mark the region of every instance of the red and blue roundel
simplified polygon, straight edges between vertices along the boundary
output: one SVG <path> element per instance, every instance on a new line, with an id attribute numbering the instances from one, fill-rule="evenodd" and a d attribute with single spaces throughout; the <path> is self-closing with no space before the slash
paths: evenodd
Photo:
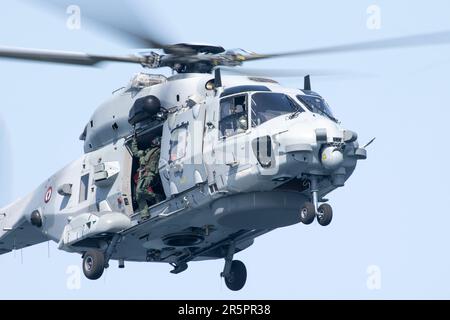
<path id="1" fill-rule="evenodd" d="M 47 191 L 44 198 L 44 202 L 47 203 L 51 200 L 52 194 L 52 187 L 49 187 L 47 190 Z"/>

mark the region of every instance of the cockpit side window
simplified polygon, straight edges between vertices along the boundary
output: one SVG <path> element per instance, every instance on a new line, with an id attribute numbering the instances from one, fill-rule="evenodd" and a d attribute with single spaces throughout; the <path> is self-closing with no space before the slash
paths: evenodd
<path id="1" fill-rule="evenodd" d="M 245 94 L 236 96 L 224 98 L 220 102 L 220 116 L 219 129 L 221 137 L 225 138 L 231 136 L 247 131 L 248 127 L 248 118 L 247 95 Z"/>
<path id="2" fill-rule="evenodd" d="M 258 126 L 265 122 L 270 120 L 281 115 L 296 112 L 304 112 L 300 105 L 296 103 L 293 99 L 286 95 L 281 93 L 256 93 L 251 96 L 251 119 L 252 127 Z"/>

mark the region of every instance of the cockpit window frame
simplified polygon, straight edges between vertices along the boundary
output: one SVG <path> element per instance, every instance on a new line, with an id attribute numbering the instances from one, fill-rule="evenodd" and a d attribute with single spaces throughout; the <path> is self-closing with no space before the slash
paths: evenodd
<path id="1" fill-rule="evenodd" d="M 242 86 L 237 86 L 225 89 L 221 94 L 219 98 L 223 98 L 235 95 L 236 94 L 242 94 L 254 92 L 271 92 L 271 91 L 267 86 L 261 85 L 240 85 Z"/>

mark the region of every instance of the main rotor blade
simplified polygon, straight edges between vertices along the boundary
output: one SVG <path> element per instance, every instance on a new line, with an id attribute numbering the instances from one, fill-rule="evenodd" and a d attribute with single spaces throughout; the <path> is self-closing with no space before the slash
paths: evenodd
<path id="1" fill-rule="evenodd" d="M 259 77 L 278 77 L 282 78 L 293 77 L 302 77 L 307 75 L 320 76 L 332 76 L 347 75 L 351 73 L 344 70 L 336 70 L 314 69 L 260 69 L 246 68 L 236 67 L 232 68 L 226 67 L 220 67 L 221 70 L 228 73 Z"/>
<path id="2" fill-rule="evenodd" d="M 51 8 L 65 14 L 68 7 L 76 4 L 80 9 L 80 17 L 82 25 L 86 22 L 91 25 L 95 25 L 114 36 L 135 47 L 144 48 L 164 49 L 168 43 L 172 43 L 167 35 L 166 30 L 162 34 L 161 30 L 168 29 L 160 25 L 154 27 L 153 29 L 158 31 L 150 32 L 147 23 L 144 24 L 136 13 L 137 8 L 132 5 L 140 5 L 135 1 L 116 1 L 98 0 L 94 1 L 80 0 L 48 0 L 44 1 L 38 1 L 38 4 L 49 6 Z M 148 17 L 149 12 L 146 12 L 146 22 L 155 20 Z"/>
<path id="3" fill-rule="evenodd" d="M 95 66 L 102 62 L 120 62 L 139 63 L 143 63 L 146 57 L 132 56 L 118 56 L 98 55 L 94 55 L 78 52 L 56 51 L 42 50 L 18 48 L 5 48 L 0 47 L 0 57 L 14 59 L 44 62 L 66 64 L 72 65 Z"/>
<path id="4" fill-rule="evenodd" d="M 282 53 L 264 54 L 257 54 L 241 57 L 244 61 L 248 61 L 282 57 L 315 55 L 324 54 L 341 53 L 361 51 L 377 50 L 395 48 L 427 46 L 445 44 L 450 44 L 450 31 L 444 31 L 440 32 L 424 34 L 393 38 L 389 39 L 357 43 L 334 46 L 287 52 Z"/>

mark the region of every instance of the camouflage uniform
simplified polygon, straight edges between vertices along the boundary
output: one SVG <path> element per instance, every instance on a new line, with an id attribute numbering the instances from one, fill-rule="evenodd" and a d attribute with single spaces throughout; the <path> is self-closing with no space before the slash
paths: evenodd
<path id="1" fill-rule="evenodd" d="M 132 142 L 131 149 L 133 156 L 139 159 L 139 167 L 137 172 L 136 195 L 136 200 L 141 211 L 141 217 L 145 218 L 149 216 L 147 200 L 153 204 L 157 203 L 160 199 L 158 195 L 153 191 L 152 186 L 155 178 L 159 173 L 158 167 L 160 155 L 160 147 L 156 145 L 153 145 L 146 150 L 140 150 L 138 147 L 136 138 L 134 138 Z"/>

